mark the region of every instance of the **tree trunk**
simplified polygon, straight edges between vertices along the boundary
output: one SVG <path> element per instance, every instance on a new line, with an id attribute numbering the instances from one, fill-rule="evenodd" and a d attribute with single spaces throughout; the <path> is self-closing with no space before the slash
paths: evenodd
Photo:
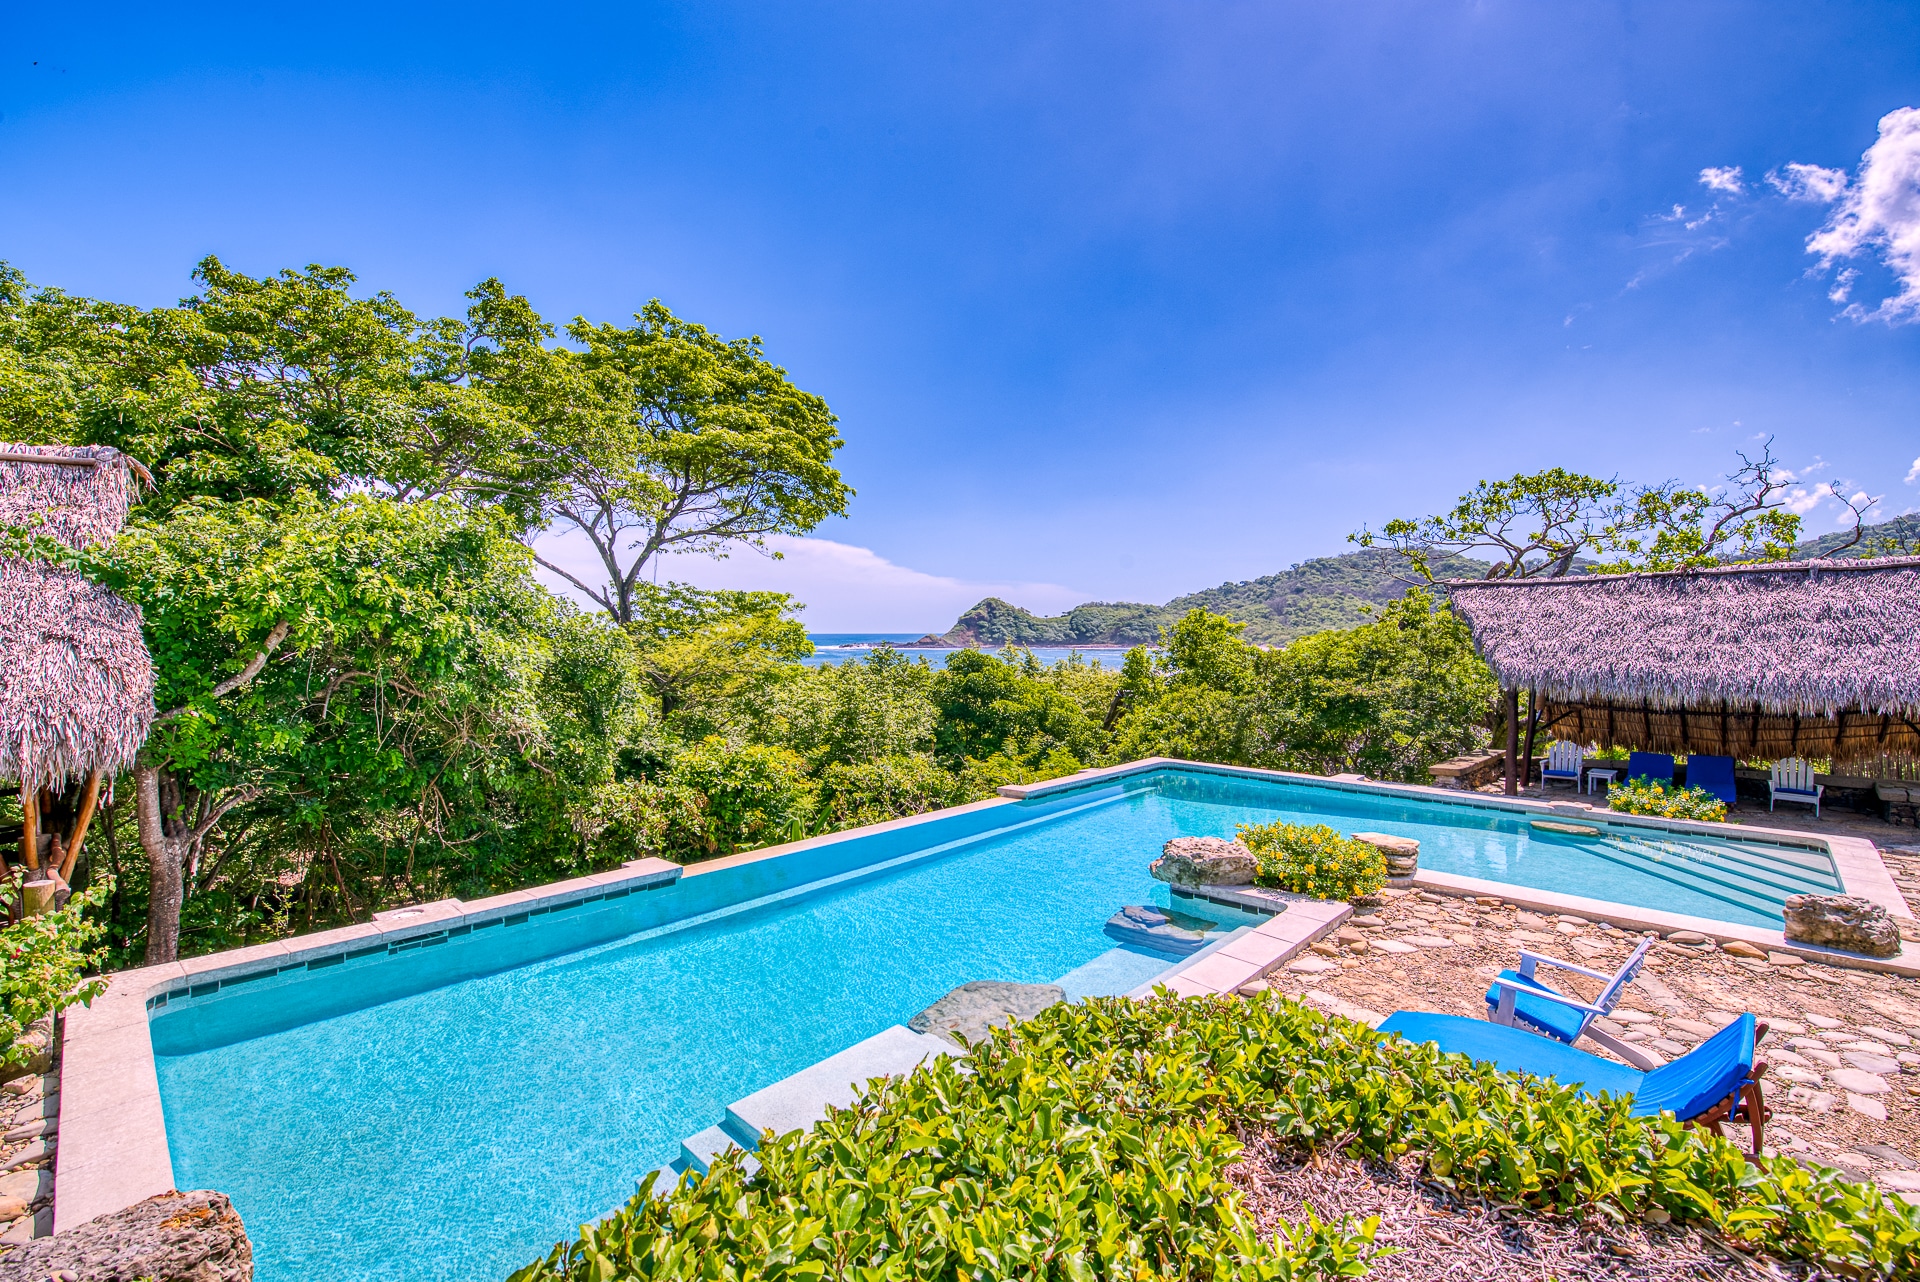
<path id="1" fill-rule="evenodd" d="M 1511 688 L 1504 693 L 1505 705 L 1506 739 L 1504 781 L 1504 793 L 1509 796 L 1518 795 L 1516 777 L 1520 745 L 1518 733 L 1518 714 L 1519 693 L 1517 688 Z"/>
<path id="2" fill-rule="evenodd" d="M 182 900 L 182 874 L 189 841 L 177 831 L 178 823 L 169 821 L 161 803 L 161 768 L 141 765 L 135 769 L 137 822 L 140 840 L 150 863 L 150 896 L 145 964 L 152 965 L 177 961 Z"/>

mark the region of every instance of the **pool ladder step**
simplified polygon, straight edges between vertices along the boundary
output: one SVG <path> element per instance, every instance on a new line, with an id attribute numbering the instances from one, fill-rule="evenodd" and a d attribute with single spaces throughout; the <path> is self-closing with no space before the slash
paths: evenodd
<path id="1" fill-rule="evenodd" d="M 897 1024 L 729 1105 L 721 1122 L 685 1139 L 673 1169 L 706 1171 L 714 1158 L 731 1147 L 752 1152 L 764 1130 L 778 1134 L 807 1129 L 825 1117 L 829 1107 L 849 1108 L 870 1078 L 905 1075 L 930 1058 L 961 1053 L 958 1045 L 942 1037 L 917 1033 Z"/>
<path id="2" fill-rule="evenodd" d="M 1635 839 L 1612 834 L 1584 847 L 1596 856 L 1736 906 L 1775 917 L 1779 916 L 1786 896 L 1804 891 L 1832 890 L 1834 880 L 1796 863 L 1791 874 L 1780 867 L 1783 862 L 1749 848 L 1727 850 L 1711 849 L 1722 858 L 1710 858 L 1701 847 Z"/>

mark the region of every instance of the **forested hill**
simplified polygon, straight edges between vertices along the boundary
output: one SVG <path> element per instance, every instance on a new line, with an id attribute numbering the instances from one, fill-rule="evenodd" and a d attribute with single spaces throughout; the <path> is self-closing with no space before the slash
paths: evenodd
<path id="1" fill-rule="evenodd" d="M 1409 580 L 1392 572 L 1376 553 L 1358 552 L 1335 557 L 1312 559 L 1279 573 L 1181 596 L 1163 605 L 1120 602 L 1089 602 L 1058 616 L 1042 617 L 998 598 L 986 598 L 964 613 L 945 634 L 923 638 L 921 644 L 966 645 L 994 648 L 1004 645 L 1132 645 L 1159 641 L 1160 631 L 1193 608 L 1202 608 L 1247 623 L 1246 640 L 1269 646 L 1329 628 L 1354 626 L 1367 620 L 1365 606 L 1376 606 L 1403 596 Z M 1483 562 L 1454 557 L 1434 565 L 1439 577 L 1480 577 L 1488 568 Z"/>
<path id="2" fill-rule="evenodd" d="M 1852 537 L 1850 532 L 1838 532 L 1798 545 L 1795 550 L 1797 560 L 1832 555 L 1847 558 L 1864 556 L 1913 555 L 1920 551 L 1920 514 L 1910 514 L 1895 517 L 1881 524 L 1867 526 L 1859 543 L 1848 549 L 1835 553 L 1835 549 Z"/>

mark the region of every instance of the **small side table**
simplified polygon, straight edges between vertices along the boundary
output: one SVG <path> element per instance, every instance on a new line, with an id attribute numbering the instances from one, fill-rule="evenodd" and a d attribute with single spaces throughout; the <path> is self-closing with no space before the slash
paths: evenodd
<path id="1" fill-rule="evenodd" d="M 1605 782 L 1609 790 L 1620 773 L 1618 769 L 1589 769 L 1586 778 L 1586 791 L 1588 795 L 1592 795 L 1595 780 L 1601 780 Z"/>

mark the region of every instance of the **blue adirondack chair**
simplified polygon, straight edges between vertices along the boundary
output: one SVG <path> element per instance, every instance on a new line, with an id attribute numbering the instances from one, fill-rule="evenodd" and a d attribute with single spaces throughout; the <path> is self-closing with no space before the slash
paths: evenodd
<path id="1" fill-rule="evenodd" d="M 1437 1046 L 1444 1052 L 1464 1054 L 1508 1072 L 1523 1072 L 1578 1088 L 1583 1094 L 1631 1097 L 1631 1115 L 1650 1116 L 1669 1111 L 1681 1121 L 1702 1126 L 1724 1136 L 1723 1124 L 1745 1122 L 1752 1130 L 1752 1152 L 1761 1152 L 1767 1115 L 1760 1084 L 1766 1066 L 1756 1061 L 1756 1047 L 1767 1028 L 1745 1013 L 1691 1051 L 1651 1071 L 1642 1072 L 1525 1031 L 1465 1017 L 1427 1012 L 1399 1011 L 1383 1022 L 1378 1031 Z"/>
<path id="2" fill-rule="evenodd" d="M 1501 1025 L 1522 1027 L 1572 1046 L 1583 1036 L 1643 1069 L 1653 1069 L 1661 1063 L 1633 1045 L 1592 1026 L 1594 1020 L 1610 1014 L 1645 962 L 1654 940 L 1643 939 L 1616 973 L 1611 975 L 1523 949 L 1519 970 L 1503 970 L 1485 993 L 1489 1020 Z M 1604 986 L 1592 1003 L 1562 992 L 1537 977 L 1536 970 L 1540 964 L 1570 971 L 1602 981 Z"/>
<path id="3" fill-rule="evenodd" d="M 1703 789 L 1732 808 L 1736 803 L 1734 759 L 1727 756 L 1711 756 L 1693 755 L 1688 758 L 1686 777 L 1687 787 Z"/>
<path id="4" fill-rule="evenodd" d="M 1634 752 L 1630 754 L 1627 772 L 1628 781 L 1642 777 L 1669 783 L 1673 782 L 1675 767 L 1674 759 L 1670 754 Z"/>

